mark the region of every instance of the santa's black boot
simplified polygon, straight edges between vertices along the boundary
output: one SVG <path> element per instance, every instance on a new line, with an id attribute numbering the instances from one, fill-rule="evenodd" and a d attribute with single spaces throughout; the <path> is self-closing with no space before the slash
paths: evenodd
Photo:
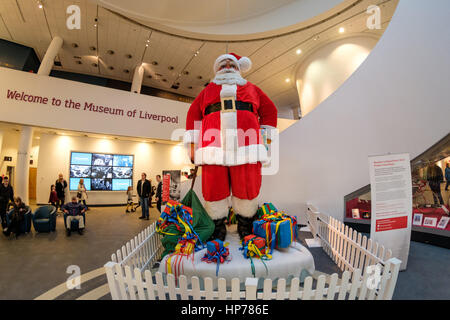
<path id="1" fill-rule="evenodd" d="M 237 222 L 237 228 L 240 239 L 242 240 L 244 237 L 253 233 L 253 226 L 254 216 L 249 218 L 244 217 L 238 214 L 236 214 Z"/>
<path id="2" fill-rule="evenodd" d="M 222 219 L 213 220 L 215 227 L 214 231 L 210 239 L 211 240 L 219 239 L 223 241 L 225 240 L 226 235 L 227 231 L 225 223 L 226 218 L 222 218 Z"/>

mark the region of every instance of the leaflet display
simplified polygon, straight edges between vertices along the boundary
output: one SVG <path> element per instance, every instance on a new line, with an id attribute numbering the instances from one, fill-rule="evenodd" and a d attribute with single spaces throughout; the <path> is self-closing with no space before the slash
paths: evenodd
<path id="1" fill-rule="evenodd" d="M 122 191 L 127 190 L 128 186 L 132 186 L 134 155 L 125 155 L 94 153 L 71 152 L 69 187 L 72 192 L 77 190 L 80 179 L 84 179 L 84 184 L 87 190 L 100 191 Z"/>

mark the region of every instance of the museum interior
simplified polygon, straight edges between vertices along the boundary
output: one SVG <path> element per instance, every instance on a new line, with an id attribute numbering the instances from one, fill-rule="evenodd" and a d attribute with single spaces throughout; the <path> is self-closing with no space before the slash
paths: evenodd
<path id="1" fill-rule="evenodd" d="M 450 300 L 450 277 L 445 276 L 450 260 L 450 59 L 449 1 L 441 0 L 330 0 L 162 1 L 76 0 L 1 0 L 0 5 L 0 209 L 2 227 L 0 237 L 0 300 L 331 300 Z"/>

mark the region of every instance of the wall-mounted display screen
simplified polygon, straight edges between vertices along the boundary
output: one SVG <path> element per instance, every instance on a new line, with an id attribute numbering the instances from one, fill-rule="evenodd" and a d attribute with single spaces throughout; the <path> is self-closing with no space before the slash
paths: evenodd
<path id="1" fill-rule="evenodd" d="M 132 186 L 134 155 L 121 155 L 109 154 L 93 153 L 71 152 L 69 187 L 72 192 L 77 190 L 80 179 L 83 179 L 86 190 L 105 191 L 122 191 L 127 190 L 128 186 Z"/>

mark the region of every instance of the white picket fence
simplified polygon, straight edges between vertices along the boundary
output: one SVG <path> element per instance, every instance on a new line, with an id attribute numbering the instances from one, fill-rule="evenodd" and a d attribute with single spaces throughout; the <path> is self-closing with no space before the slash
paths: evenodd
<path id="1" fill-rule="evenodd" d="M 109 288 L 113 300 L 145 300 L 208 299 L 253 300 L 257 299 L 300 300 L 355 300 L 391 300 L 395 288 L 401 261 L 391 257 L 392 253 L 358 233 L 347 228 L 335 220 L 309 208 L 308 217 L 316 231 L 315 236 L 320 238 L 324 249 L 343 271 L 341 279 L 336 272 L 330 276 L 320 275 L 316 280 L 309 275 L 301 285 L 299 277 L 293 278 L 288 284 L 286 279 L 278 279 L 275 284 L 271 279 L 263 279 L 263 288 L 258 291 L 258 278 L 246 278 L 245 289 L 241 290 L 240 280 L 236 278 L 229 283 L 223 278 L 218 279 L 193 277 L 189 280 L 182 274 L 177 280 L 174 275 L 157 272 L 152 274 L 151 267 L 160 257 L 163 249 L 160 240 L 161 236 L 155 231 L 155 223 L 150 226 L 112 255 L 112 260 L 105 265 Z"/>
<path id="2" fill-rule="evenodd" d="M 333 218 L 320 213 L 314 206 L 308 204 L 308 211 L 307 213 L 308 223 L 314 236 L 320 239 L 323 249 L 332 259 L 342 271 L 348 271 L 352 272 L 358 269 L 364 270 L 366 266 L 380 264 L 381 266 L 392 257 L 392 251 L 366 237 L 339 221 Z"/>
<path id="3" fill-rule="evenodd" d="M 162 235 L 156 232 L 156 223 L 153 223 L 124 245 L 111 256 L 111 261 L 119 264 L 123 267 L 128 266 L 133 269 L 136 268 L 142 272 L 147 269 L 149 269 L 159 260 L 164 249 L 161 242 Z"/>

